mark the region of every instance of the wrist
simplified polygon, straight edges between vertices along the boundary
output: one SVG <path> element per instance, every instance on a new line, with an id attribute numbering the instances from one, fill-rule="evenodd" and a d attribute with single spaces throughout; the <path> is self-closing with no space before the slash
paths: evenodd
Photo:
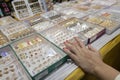
<path id="1" fill-rule="evenodd" d="M 92 73 L 93 75 L 97 75 L 101 70 L 103 70 L 106 65 L 104 62 L 100 62 L 102 63 L 98 63 L 94 68 Z"/>
<path id="2" fill-rule="evenodd" d="M 119 73 L 118 71 L 108 65 L 104 63 L 101 63 L 101 64 L 95 67 L 94 70 L 93 75 L 94 75 L 101 79 L 102 80 L 114 80 Z"/>

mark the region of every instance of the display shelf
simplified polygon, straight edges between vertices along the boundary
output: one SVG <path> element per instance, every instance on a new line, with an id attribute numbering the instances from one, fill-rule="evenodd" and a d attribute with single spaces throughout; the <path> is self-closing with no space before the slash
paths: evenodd
<path id="1" fill-rule="evenodd" d="M 47 12 L 41 15 L 41 17 L 52 20 L 53 19 L 58 17 L 62 15 L 58 12 L 53 10 L 48 12 Z"/>
<path id="2" fill-rule="evenodd" d="M 17 21 L 10 16 L 5 17 L 1 18 L 0 19 L 0 26 L 4 26 L 5 25 L 17 22 Z"/>
<path id="3" fill-rule="evenodd" d="M 39 35 L 38 34 L 34 34 L 30 36 L 23 39 L 19 40 L 18 41 L 13 43 L 14 44 L 11 44 L 12 47 L 16 53 L 17 57 L 19 58 L 22 64 L 26 70 L 33 80 L 38 80 L 42 78 L 48 74 L 53 70 L 59 66 L 66 61 L 67 57 L 66 59 L 66 54 L 62 51 L 47 41 Z"/>
<path id="4" fill-rule="evenodd" d="M 117 3 L 117 1 L 116 0 L 112 1 L 114 0 L 101 0 L 103 1 L 97 0 L 93 0 L 92 3 L 104 5 L 111 6 Z"/>
<path id="5" fill-rule="evenodd" d="M 39 33 L 50 28 L 54 26 L 53 22 L 49 21 L 45 21 L 41 22 L 31 27 L 35 30 L 35 31 Z"/>
<path id="6" fill-rule="evenodd" d="M 97 4 L 94 4 L 90 2 L 90 3 L 87 2 L 83 4 L 77 4 L 72 7 L 83 13 L 87 15 L 97 12 L 108 7 L 109 6 Z"/>
<path id="7" fill-rule="evenodd" d="M 22 5 L 24 5 L 26 3 L 22 0 L 18 2 L 17 1 L 15 2 L 14 3 L 15 6 Z"/>
<path id="8" fill-rule="evenodd" d="M 97 13 L 96 15 L 106 18 L 111 20 L 118 21 L 118 23 L 120 19 L 119 15 L 120 17 L 120 12 L 118 11 L 112 10 L 109 8 L 107 9 L 105 9 Z"/>
<path id="9" fill-rule="evenodd" d="M 89 14 L 90 12 L 90 7 L 85 5 L 83 5 L 77 4 L 79 5 L 75 5 L 74 8 L 82 12 L 87 13 Z"/>
<path id="10" fill-rule="evenodd" d="M 61 9 L 60 13 L 65 15 L 66 17 L 70 18 L 71 17 L 82 18 L 86 16 L 87 14 L 84 13 L 79 11 L 79 10 L 72 8 L 66 8 L 62 10 Z"/>
<path id="11" fill-rule="evenodd" d="M 14 53 L 10 47 L 11 46 L 7 46 L 0 49 L 0 68 L 1 66 L 0 71 L 0 80 L 30 80 L 21 66 L 17 59 L 15 58 Z"/>
<path id="12" fill-rule="evenodd" d="M 82 19 L 84 20 L 91 23 L 96 24 L 102 27 L 106 28 L 106 32 L 107 34 L 111 34 L 112 33 L 120 27 L 120 23 L 119 22 L 108 18 L 108 19 L 101 16 L 95 15 L 96 16 L 90 15 Z"/>
<path id="13" fill-rule="evenodd" d="M 19 4 L 21 5 L 16 5 L 15 7 L 27 6 L 24 4 Z"/>
<path id="14" fill-rule="evenodd" d="M 88 39 L 87 38 L 83 36 L 79 36 L 79 35 L 71 31 L 69 31 L 62 27 L 53 27 L 49 29 L 42 32 L 40 32 L 40 34 L 56 45 L 60 47 L 62 49 L 65 47 L 64 42 L 67 40 L 71 40 L 72 42 L 72 38 L 77 37 L 79 37 L 86 45 L 88 43 Z"/>
<path id="15" fill-rule="evenodd" d="M 70 18 L 60 23 L 59 22 L 60 27 L 64 27 L 65 28 L 69 31 L 71 31 L 78 34 L 79 36 L 83 36 L 87 38 L 88 39 L 88 43 L 91 43 L 92 42 L 105 33 L 105 28 L 101 27 L 100 26 L 85 22 L 85 21 L 80 20 L 77 18 L 73 18 L 75 17 L 71 18 Z"/>
<path id="16" fill-rule="evenodd" d="M 99 10 L 104 9 L 108 7 L 107 5 L 95 4 L 91 4 L 91 9 L 95 10 Z"/>
<path id="17" fill-rule="evenodd" d="M 29 23 L 31 26 L 30 27 L 35 30 L 35 31 L 39 33 L 40 32 L 44 30 L 48 29 L 54 26 L 54 23 L 51 21 L 43 18 L 39 15 L 37 15 L 33 17 L 25 20 L 25 22 Z"/>
<path id="18" fill-rule="evenodd" d="M 6 25 L 5 26 L 1 28 L 1 31 L 6 35 L 8 39 L 12 41 L 18 39 L 19 39 L 32 33 L 34 31 L 32 29 L 28 28 L 29 25 L 27 23 L 23 22 L 17 22 L 12 24 Z"/>
<path id="19" fill-rule="evenodd" d="M 99 25 L 102 26 L 106 28 L 106 33 L 109 34 L 110 34 L 120 27 L 120 26 L 119 22 L 108 19 L 107 19 L 102 23 Z"/>
<path id="20" fill-rule="evenodd" d="M 77 5 L 77 1 L 71 1 L 67 2 L 63 2 L 59 4 L 54 4 L 53 8 L 54 6 L 54 10 L 59 11 L 63 10 L 61 9 L 72 8 L 76 3 Z"/>
<path id="21" fill-rule="evenodd" d="M 2 47 L 8 44 L 9 43 L 9 39 L 5 36 L 1 30 L 0 31 L 0 47 Z"/>
<path id="22" fill-rule="evenodd" d="M 51 1 L 52 0 L 33 0 L 35 1 L 29 0 L 16 0 L 12 1 L 12 4 L 15 11 L 16 15 L 19 20 L 23 20 L 32 16 L 37 15 L 35 14 L 40 14 L 44 12 L 46 12 L 53 9 L 53 5 Z"/>
<path id="23" fill-rule="evenodd" d="M 35 1 L 31 0 L 28 0 L 28 3 L 30 3 L 30 5 L 38 3 L 38 0 L 33 0 Z"/>
<path id="24" fill-rule="evenodd" d="M 35 15 L 36 14 L 44 12 L 43 11 L 42 6 L 43 5 L 39 3 L 39 0 L 33 0 L 35 1 L 31 0 L 26 0 L 26 4 L 27 4 L 30 11 L 31 15 Z"/>
<path id="25" fill-rule="evenodd" d="M 120 7 L 120 3 L 119 3 L 115 5 L 114 5 L 109 8 L 110 10 L 120 12 L 120 8 L 118 7 Z"/>
<path id="26" fill-rule="evenodd" d="M 109 8 L 110 6 L 116 3 L 116 1 L 112 1 L 114 2 L 106 0 L 101 1 L 97 0 L 90 0 L 86 1 L 80 1 L 80 4 L 79 1 L 74 5 L 71 7 L 74 8 L 84 13 L 89 14 L 97 12 L 103 9 Z M 107 3 L 107 4 L 106 5 L 106 3 Z"/>
<path id="27" fill-rule="evenodd" d="M 16 15 L 19 20 L 23 20 L 32 16 L 39 13 L 39 14 L 43 12 L 41 5 L 38 0 L 35 0 L 35 2 L 33 2 L 30 0 L 18 0 L 16 1 L 12 1 L 12 4 L 15 11 Z M 31 2 L 30 3 L 30 1 L 31 1 Z"/>
<path id="28" fill-rule="evenodd" d="M 41 22 L 45 21 L 47 20 L 43 18 L 38 14 L 36 15 L 35 15 L 31 17 L 24 20 L 26 23 L 30 24 L 30 26 L 33 26 Z"/>
<path id="29" fill-rule="evenodd" d="M 60 12 L 53 10 L 50 11 L 45 13 L 40 16 L 51 21 L 56 24 L 66 19 L 67 17 L 65 19 L 64 14 L 63 16 Z"/>
<path id="30" fill-rule="evenodd" d="M 12 1 L 12 4 L 16 14 L 17 18 L 20 20 L 27 18 L 31 15 L 31 14 L 28 7 L 27 6 L 26 2 L 24 1 L 26 0 L 17 0 L 15 1 L 16 0 Z M 24 6 L 23 7 L 23 5 L 24 5 Z"/>

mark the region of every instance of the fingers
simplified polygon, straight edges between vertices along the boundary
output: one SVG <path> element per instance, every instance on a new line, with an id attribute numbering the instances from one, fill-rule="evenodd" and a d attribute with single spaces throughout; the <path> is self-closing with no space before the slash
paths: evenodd
<path id="1" fill-rule="evenodd" d="M 77 37 L 73 38 L 76 40 L 80 47 L 84 48 L 85 46 L 81 40 Z"/>
<path id="2" fill-rule="evenodd" d="M 82 56 L 84 49 L 86 50 L 86 48 L 84 44 L 77 38 L 76 37 L 74 41 L 75 42 L 67 41 L 64 43 L 67 49 L 68 49 L 76 55 L 80 55 L 80 52 Z"/>
<path id="3" fill-rule="evenodd" d="M 74 44 L 68 41 L 67 41 L 63 44 L 65 44 L 66 48 L 73 52 L 75 54 L 79 53 L 79 52 L 75 46 L 73 45 Z"/>
<path id="4" fill-rule="evenodd" d="M 76 55 L 66 48 L 63 49 L 66 53 L 67 54 L 74 60 L 78 59 L 77 58 Z"/>
<path id="5" fill-rule="evenodd" d="M 92 51 L 97 52 L 97 50 L 90 45 L 88 45 L 88 49 Z"/>

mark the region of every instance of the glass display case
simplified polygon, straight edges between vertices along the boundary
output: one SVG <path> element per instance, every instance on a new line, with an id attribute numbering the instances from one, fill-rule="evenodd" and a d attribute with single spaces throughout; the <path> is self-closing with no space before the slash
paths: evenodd
<path id="1" fill-rule="evenodd" d="M 60 11 L 60 12 L 66 16 L 66 17 L 70 18 L 71 17 L 82 18 L 86 16 L 87 14 L 84 13 L 79 11 L 80 10 L 78 10 L 74 8 L 66 8 Z"/>
<path id="2" fill-rule="evenodd" d="M 106 9 L 105 9 L 97 13 L 97 15 L 101 16 L 102 17 L 116 21 L 120 22 L 120 11 L 111 10 L 110 8 Z"/>
<path id="3" fill-rule="evenodd" d="M 92 42 L 105 33 L 105 28 L 101 27 L 100 26 L 85 22 L 85 21 L 80 20 L 77 18 L 73 18 L 75 17 L 71 18 L 60 23 L 59 24 L 60 26 L 65 28 L 69 31 L 71 31 L 78 34 L 79 36 L 83 36 L 87 38 L 89 43 L 91 43 Z"/>
<path id="4" fill-rule="evenodd" d="M 30 26 L 26 23 L 21 21 L 22 22 L 17 22 L 12 24 L 6 25 L 5 26 L 1 28 L 2 32 L 6 35 L 8 39 L 12 41 L 18 39 L 19 39 L 28 35 L 32 33 L 33 32 L 35 32 L 31 29 L 27 27 Z"/>
<path id="5" fill-rule="evenodd" d="M 96 24 L 102 27 L 106 28 L 106 33 L 109 34 L 110 34 L 120 27 L 120 23 L 117 21 L 107 18 L 105 18 L 101 16 L 98 16 L 94 15 L 96 16 L 90 15 L 82 19 L 84 20 L 91 23 Z"/>
<path id="6" fill-rule="evenodd" d="M 54 9 L 54 10 L 59 11 L 63 10 L 61 9 L 71 8 L 75 5 L 80 3 L 78 2 L 81 0 L 74 0 L 70 1 L 66 2 L 66 1 L 59 4 L 55 4 L 53 5 Z"/>
<path id="7" fill-rule="evenodd" d="M 0 31 L 0 47 L 1 47 L 9 43 L 9 39 L 5 36 L 1 30 Z"/>
<path id="8" fill-rule="evenodd" d="M 66 17 L 59 12 L 54 10 L 52 10 L 50 11 L 45 13 L 40 16 L 51 21 L 55 23 L 56 24 L 66 19 L 68 17 Z"/>
<path id="9" fill-rule="evenodd" d="M 54 26 L 53 22 L 49 21 L 46 20 L 46 21 L 41 22 L 31 27 L 34 29 L 34 30 L 38 32 L 38 33 L 50 28 Z"/>
<path id="10" fill-rule="evenodd" d="M 17 22 L 15 19 L 10 16 L 5 16 L 7 17 L 0 18 L 0 26 L 2 26 L 13 23 Z"/>
<path id="11" fill-rule="evenodd" d="M 12 50 L 10 46 L 7 46 L 0 49 L 0 80 L 31 80 L 27 75 L 23 68 L 20 64 L 15 56 L 13 51 Z"/>
<path id="12" fill-rule="evenodd" d="M 83 37 L 85 36 L 80 36 L 77 34 L 71 31 L 69 31 L 62 27 L 58 26 L 57 27 L 53 27 L 40 33 L 42 35 L 50 41 L 62 49 L 65 47 L 64 42 L 67 40 L 71 40 L 75 37 L 79 37 L 86 45 L 88 40 L 86 39 L 88 38 Z"/>
<path id="13" fill-rule="evenodd" d="M 33 26 L 41 22 L 45 21 L 44 17 L 43 19 L 38 13 L 37 15 L 35 15 L 31 17 L 24 20 L 26 22 L 29 24 L 31 25 L 29 26 Z"/>
<path id="14" fill-rule="evenodd" d="M 48 12 L 47 12 L 41 15 L 42 17 L 47 19 L 52 20 L 61 16 L 62 15 L 58 12 L 53 10 Z"/>
<path id="15" fill-rule="evenodd" d="M 55 46 L 43 38 L 38 34 L 34 33 L 36 34 L 32 34 L 32 35 L 21 40 L 17 40 L 19 41 L 12 43 L 14 44 L 11 44 L 12 47 L 16 53 L 17 56 L 20 60 L 26 70 L 33 80 L 39 80 L 48 74 L 53 70 L 63 63 L 64 62 L 65 62 L 67 58 L 66 59 L 66 54 Z"/>
<path id="16" fill-rule="evenodd" d="M 110 6 L 116 3 L 118 1 L 114 0 L 115 1 L 111 0 L 101 0 L 103 1 L 97 0 L 93 0 L 92 3 L 104 5 Z"/>
<path id="17" fill-rule="evenodd" d="M 44 12 L 43 11 L 42 6 L 39 2 L 39 0 L 26 0 L 26 2 L 30 10 L 31 14 L 32 15 L 36 14 Z"/>
<path id="18" fill-rule="evenodd" d="M 41 17 L 39 16 L 41 15 L 37 15 L 35 16 L 25 20 L 25 22 L 29 23 L 32 29 L 33 29 L 37 32 L 39 33 L 40 32 L 49 28 L 53 27 L 54 25 L 54 23 L 52 21 L 45 19 Z"/>
<path id="19" fill-rule="evenodd" d="M 31 14 L 27 5 L 25 1 L 26 0 L 14 0 L 13 2 L 12 0 L 12 5 L 15 11 L 16 17 L 20 20 L 27 18 L 31 15 Z"/>
<path id="20" fill-rule="evenodd" d="M 19 20 L 22 20 L 30 17 L 36 14 L 41 14 L 43 12 L 43 8 L 41 7 L 44 5 L 39 3 L 40 0 L 15 0 L 17 1 L 12 1 L 12 4 L 15 11 L 16 15 Z"/>

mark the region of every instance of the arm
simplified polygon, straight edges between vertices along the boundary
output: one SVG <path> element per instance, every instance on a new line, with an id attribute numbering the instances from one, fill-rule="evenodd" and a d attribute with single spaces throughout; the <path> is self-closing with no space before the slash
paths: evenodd
<path id="1" fill-rule="evenodd" d="M 77 38 L 75 38 L 74 42 L 67 41 L 64 43 L 66 47 L 65 49 L 64 47 L 64 51 L 74 60 L 76 64 L 82 68 L 83 70 L 96 76 L 103 80 L 114 80 L 115 78 L 119 73 L 118 71 L 109 66 L 103 62 L 100 55 L 98 51 L 93 48 L 89 45 L 88 46 L 86 49 L 85 45 Z"/>

